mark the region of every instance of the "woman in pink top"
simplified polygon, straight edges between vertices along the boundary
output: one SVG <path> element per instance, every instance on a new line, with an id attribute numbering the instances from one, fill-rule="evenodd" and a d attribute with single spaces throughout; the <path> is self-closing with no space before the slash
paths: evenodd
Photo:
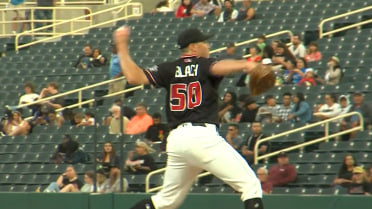
<path id="1" fill-rule="evenodd" d="M 322 55 L 320 51 L 318 51 L 318 46 L 315 42 L 311 42 L 308 46 L 307 53 L 304 58 L 308 62 L 313 62 L 318 61 L 322 59 Z"/>

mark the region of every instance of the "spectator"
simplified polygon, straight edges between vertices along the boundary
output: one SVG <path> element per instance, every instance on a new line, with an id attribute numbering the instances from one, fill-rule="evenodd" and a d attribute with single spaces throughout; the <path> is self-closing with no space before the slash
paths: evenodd
<path id="1" fill-rule="evenodd" d="M 81 122 L 76 125 L 77 127 L 82 126 L 94 126 L 95 124 L 95 117 L 93 113 L 89 112 L 85 112 L 84 115 L 84 117 Z"/>
<path id="2" fill-rule="evenodd" d="M 125 163 L 125 166 L 126 170 L 130 173 L 137 174 L 146 174 L 156 169 L 156 165 L 154 160 L 152 156 L 149 154 L 154 152 L 154 150 L 148 146 L 145 142 L 140 141 L 136 143 L 136 149 L 135 147 L 136 156 L 134 156 L 134 151 L 130 151 L 128 154 L 128 157 Z"/>
<path id="3" fill-rule="evenodd" d="M 109 121 L 109 134 L 119 134 L 123 131 L 124 133 L 126 129 L 126 125 L 128 124 L 128 118 L 124 117 L 121 116 L 121 107 L 115 104 L 111 107 L 111 109 L 110 110 L 112 114 L 112 116 Z M 121 123 L 122 125 L 122 130 L 121 127 Z M 120 120 L 122 120 L 122 124 L 121 122 Z"/>
<path id="4" fill-rule="evenodd" d="M 242 6 L 238 11 L 238 15 L 237 20 L 242 21 L 242 20 L 247 21 L 253 19 L 255 16 L 255 9 L 251 7 L 251 1 L 249 0 L 243 0 L 243 2 Z"/>
<path id="5" fill-rule="evenodd" d="M 282 97 L 282 105 L 280 105 L 278 110 L 279 122 L 286 122 L 288 121 L 288 117 L 292 112 L 293 106 L 292 108 L 291 101 L 292 94 L 288 92 L 285 92 Z"/>
<path id="6" fill-rule="evenodd" d="M 292 165 L 290 164 L 288 156 L 283 152 L 282 152 L 278 155 L 277 160 L 278 164 L 271 167 L 270 167 L 268 175 L 268 179 L 272 184 L 275 187 L 285 186 L 290 183 L 295 181 L 296 179 L 297 173 L 296 168 Z"/>
<path id="7" fill-rule="evenodd" d="M 41 103 L 40 112 L 38 113 L 36 113 L 38 117 L 41 114 L 46 114 L 52 111 L 54 111 L 58 109 L 63 107 L 64 103 L 64 101 L 63 97 L 58 97 L 43 102 Z M 57 95 L 59 92 L 59 88 L 57 83 L 55 82 L 51 82 L 49 83 L 48 83 L 47 87 L 42 89 L 38 100 L 46 98 Z"/>
<path id="8" fill-rule="evenodd" d="M 257 169 L 256 173 L 257 177 L 260 181 L 263 194 L 271 194 L 272 192 L 273 186 L 271 182 L 269 181 L 268 180 L 268 171 L 265 167 L 261 167 Z"/>
<path id="9" fill-rule="evenodd" d="M 239 146 L 242 144 L 243 140 L 239 135 L 239 126 L 236 124 L 229 124 L 228 127 L 228 131 L 225 137 L 226 141 L 235 149 L 238 150 Z"/>
<path id="10" fill-rule="evenodd" d="M 299 34 L 294 34 L 291 38 L 292 45 L 289 48 L 289 49 L 293 55 L 297 58 L 304 58 L 306 54 L 306 49 L 304 45 L 302 43 L 301 38 Z"/>
<path id="11" fill-rule="evenodd" d="M 341 107 L 337 102 L 338 100 L 336 95 L 334 94 L 325 94 L 324 98 L 325 100 L 325 104 L 318 105 L 315 109 L 313 115 L 317 117 L 317 118 L 321 120 L 325 120 L 340 115 L 341 111 Z"/>
<path id="12" fill-rule="evenodd" d="M 245 103 L 242 113 L 242 115 L 239 122 L 241 123 L 246 122 L 250 123 L 254 122 L 257 115 L 257 114 L 259 107 L 256 102 L 253 98 L 249 98 Z"/>
<path id="13" fill-rule="evenodd" d="M 119 156 L 116 155 L 115 149 L 112 144 L 111 142 L 105 142 L 104 145 L 102 153 L 99 154 L 96 159 L 96 162 L 100 164 L 99 167 L 101 169 L 105 172 L 106 175 L 108 175 L 111 167 L 119 167 L 120 165 L 120 160 Z"/>
<path id="14" fill-rule="evenodd" d="M 350 103 L 349 96 L 347 95 L 340 95 L 339 98 L 339 102 L 341 109 L 340 115 L 343 114 L 345 114 L 349 112 L 351 107 L 353 106 Z"/>
<path id="15" fill-rule="evenodd" d="M 119 55 L 118 57 L 116 45 L 112 45 L 112 52 L 109 69 L 110 69 L 110 77 L 111 79 L 115 79 L 123 76 L 121 71 L 120 62 Z M 124 90 L 126 86 L 126 80 L 121 80 L 117 81 L 109 83 L 109 92 L 107 93 L 111 94 L 120 91 Z M 121 97 L 122 101 L 123 99 L 123 94 Z"/>
<path id="16" fill-rule="evenodd" d="M 43 20 L 46 22 L 39 22 L 35 23 L 35 28 L 37 28 L 52 24 L 50 21 L 52 20 L 53 14 L 53 10 L 51 9 L 39 9 L 35 10 L 35 19 L 38 20 Z M 56 5 L 56 0 L 37 0 L 36 3 L 38 7 L 55 7 Z M 51 30 L 51 28 L 48 28 L 48 30 Z M 47 22 L 48 21 L 50 22 Z"/>
<path id="17" fill-rule="evenodd" d="M 367 179 L 369 183 L 372 183 L 372 166 L 369 166 L 368 170 L 367 168 Z"/>
<path id="18" fill-rule="evenodd" d="M 344 160 L 342 165 L 340 169 L 339 170 L 337 177 L 334 179 L 333 183 L 334 185 L 338 185 L 344 187 L 349 187 L 352 182 L 353 169 L 357 166 L 357 164 L 352 155 L 348 154 L 344 156 Z"/>
<path id="19" fill-rule="evenodd" d="M 73 140 L 71 136 L 67 134 L 63 136 L 63 138 L 61 143 L 58 145 L 56 150 L 51 159 L 54 163 L 58 164 L 65 163 L 72 163 L 74 156 L 75 152 L 76 154 L 79 148 L 79 144 L 77 141 Z"/>
<path id="20" fill-rule="evenodd" d="M 32 82 L 26 82 L 24 88 L 25 94 L 20 97 L 18 106 L 19 105 L 30 103 L 35 101 L 39 98 L 39 94 L 35 93 L 34 86 Z M 32 105 L 28 107 L 34 111 L 35 106 L 33 105 Z"/>
<path id="21" fill-rule="evenodd" d="M 305 100 L 304 94 L 300 92 L 293 96 L 294 107 L 293 105 L 292 115 L 291 113 L 288 117 L 288 120 L 292 120 L 294 122 L 306 123 L 310 121 L 312 117 L 312 112 L 310 106 Z"/>
<path id="22" fill-rule="evenodd" d="M 176 19 L 177 18 L 181 18 L 190 17 L 192 15 L 191 10 L 192 12 L 193 5 L 191 1 L 192 0 L 181 0 L 181 3 L 178 8 L 175 14 Z"/>
<path id="23" fill-rule="evenodd" d="M 369 125 L 371 124 L 372 116 L 372 105 L 369 103 L 364 102 L 364 97 L 362 93 L 360 92 L 354 92 L 352 100 L 353 100 L 353 104 L 351 107 L 349 112 L 353 112 L 355 111 L 361 113 L 364 119 L 364 123 L 365 129 Z M 345 130 L 351 128 L 358 127 L 356 126 L 360 125 L 360 121 L 358 116 L 352 116 L 350 117 L 344 118 L 341 122 L 341 130 Z M 356 131 L 355 131 L 345 135 L 341 139 L 346 140 L 352 139 L 355 137 Z"/>
<path id="24" fill-rule="evenodd" d="M 7 135 L 11 136 L 26 135 L 30 132 L 31 128 L 31 126 L 29 122 L 22 119 L 21 114 L 19 111 L 14 111 L 12 112 L 11 113 L 11 117 L 2 121 L 3 132 Z"/>
<path id="25" fill-rule="evenodd" d="M 231 59 L 242 59 L 242 57 L 240 55 L 236 54 L 236 47 L 234 42 L 230 42 L 226 44 L 226 51 L 220 54 L 220 57 L 219 55 L 218 60 Z"/>
<path id="26" fill-rule="evenodd" d="M 246 59 L 248 61 L 261 62 L 261 56 L 259 55 L 260 51 L 260 50 L 258 46 L 253 46 L 249 47 L 249 52 L 250 56 Z"/>
<path id="27" fill-rule="evenodd" d="M 96 176 L 96 180 L 97 192 L 102 193 L 104 192 L 105 185 L 107 178 L 107 176 L 104 170 L 103 169 L 99 169 L 98 171 L 97 169 Z"/>
<path id="28" fill-rule="evenodd" d="M 239 150 L 241 154 L 251 166 L 254 162 L 254 155 L 255 151 L 254 148 L 257 142 L 258 141 L 266 137 L 262 132 L 262 127 L 260 122 L 252 122 L 251 127 L 252 134 L 239 146 Z M 262 142 L 258 148 L 258 154 L 261 155 L 267 153 L 269 146 L 268 142 Z"/>
<path id="29" fill-rule="evenodd" d="M 94 172 L 92 171 L 87 171 L 84 175 L 84 185 L 81 187 L 80 192 L 84 192 L 89 193 L 94 192 Z M 67 186 L 73 187 L 72 183 Z"/>
<path id="30" fill-rule="evenodd" d="M 92 55 L 91 64 L 94 67 L 99 67 L 103 66 L 107 64 L 107 58 L 103 55 L 101 53 L 100 49 L 96 48 L 93 51 Z"/>
<path id="31" fill-rule="evenodd" d="M 297 58 L 296 60 L 296 64 L 295 68 L 288 70 L 288 73 L 284 75 L 286 81 L 285 82 L 289 84 L 298 84 L 300 80 L 304 77 L 307 67 L 307 63 L 305 59 L 303 58 Z"/>
<path id="32" fill-rule="evenodd" d="M 232 0 L 225 0 L 224 3 L 224 9 L 220 15 L 218 21 L 219 22 L 231 22 L 236 20 L 238 16 L 238 10 L 234 9 L 233 6 L 234 6 Z"/>
<path id="33" fill-rule="evenodd" d="M 56 182 L 54 182 L 50 183 L 48 187 L 43 191 L 46 192 L 75 192 L 80 190 L 83 185 L 83 183 L 79 180 L 75 170 L 73 166 L 69 165 L 71 166 L 67 166 L 65 173 L 61 174 L 57 179 Z M 74 186 L 69 186 L 67 185 L 71 184 Z"/>
<path id="34" fill-rule="evenodd" d="M 83 50 L 83 54 L 79 56 L 79 57 L 74 66 L 74 67 L 84 69 L 88 68 L 92 66 L 91 59 L 92 61 L 93 55 L 92 46 L 88 44 L 84 46 Z"/>
<path id="35" fill-rule="evenodd" d="M 237 104 L 237 96 L 234 92 L 230 91 L 227 91 L 224 96 L 222 105 L 219 108 L 218 116 L 219 116 L 221 122 L 227 122 L 225 123 L 232 122 L 237 122 L 237 118 L 238 116 L 241 112 L 241 110 Z"/>
<path id="36" fill-rule="evenodd" d="M 159 2 L 158 3 L 155 7 L 150 13 L 150 14 L 154 14 L 158 12 L 171 12 L 173 11 L 171 7 L 170 9 L 170 6 L 168 0 L 164 0 Z"/>
<path id="37" fill-rule="evenodd" d="M 305 60 L 308 62 L 313 62 L 320 61 L 322 59 L 322 55 L 320 51 L 318 50 L 318 46 L 316 42 L 310 42 L 310 44 L 308 46 L 307 52 L 305 56 Z"/>
<path id="38" fill-rule="evenodd" d="M 327 64 L 328 64 L 328 68 L 327 71 L 326 71 L 323 79 L 319 77 L 319 78 L 316 80 L 322 84 L 333 85 L 338 85 L 343 75 L 340 64 L 338 63 L 340 62 L 338 58 L 334 56 L 332 56 Z"/>
<path id="39" fill-rule="evenodd" d="M 361 167 L 358 166 L 353 168 L 352 181 L 352 182 L 348 188 L 348 194 L 359 195 L 371 195 L 372 191 L 372 184 L 369 182 L 368 181 L 365 170 Z"/>
<path id="40" fill-rule="evenodd" d="M 25 0 L 10 0 L 8 6 L 8 8 L 14 9 L 16 10 L 13 10 L 15 14 L 15 17 L 12 18 L 13 21 L 21 21 L 26 19 L 25 8 Z M 18 32 L 18 24 L 17 22 L 13 22 L 12 25 L 12 33 L 15 34 Z M 27 29 L 27 25 L 25 22 L 21 22 L 22 30 L 22 31 L 26 31 Z"/>
<path id="41" fill-rule="evenodd" d="M 258 110 L 257 116 L 256 117 L 256 121 L 259 121 L 265 123 L 279 122 L 280 121 L 279 114 L 279 104 L 278 106 L 275 97 L 272 95 L 266 95 L 265 98 L 265 105 L 261 106 Z"/>
<path id="42" fill-rule="evenodd" d="M 111 167 L 109 177 L 104 184 L 103 192 L 106 193 L 114 193 L 121 192 L 120 183 L 120 179 L 121 173 L 119 168 L 115 167 Z M 122 179 L 123 187 L 123 192 L 126 192 L 128 189 L 128 182 L 126 178 L 124 178 Z"/>
<path id="43" fill-rule="evenodd" d="M 116 99 L 113 104 L 113 105 L 109 110 L 109 115 L 104 119 L 103 124 L 104 125 L 110 125 L 110 124 L 112 117 L 112 107 L 115 105 L 119 107 L 120 107 L 121 114 L 128 119 L 130 119 L 137 114 L 136 113 L 132 108 L 123 105 L 122 100 L 120 99 Z"/>
<path id="44" fill-rule="evenodd" d="M 199 0 L 194 6 L 192 11 L 193 16 L 198 16 L 200 17 L 205 16 L 212 13 L 216 15 L 220 15 L 219 14 L 221 10 L 219 7 L 209 2 L 207 1 L 209 0 Z"/>
<path id="45" fill-rule="evenodd" d="M 136 110 L 135 108 L 136 114 L 136 115 L 130 119 L 126 126 L 125 133 L 128 134 L 138 134 L 146 132 L 148 128 L 152 125 L 153 125 L 153 121 L 151 116 L 147 113 L 147 107 L 144 103 L 140 103 L 136 105 Z"/>
<path id="46" fill-rule="evenodd" d="M 74 116 L 74 125 L 78 125 L 78 124 L 82 123 L 83 119 L 83 115 L 80 113 L 75 113 Z"/>
<path id="47" fill-rule="evenodd" d="M 56 112 L 56 111 L 53 110 L 48 113 L 48 117 L 46 123 L 47 121 L 46 125 L 58 127 L 61 127 L 63 125 L 64 121 L 63 117 L 59 116 Z"/>
<path id="48" fill-rule="evenodd" d="M 300 86 L 316 86 L 316 82 L 314 76 L 314 70 L 311 68 L 307 68 L 305 72 L 305 74 L 303 78 L 299 81 L 297 85 Z"/>
<path id="49" fill-rule="evenodd" d="M 296 61 L 296 59 L 288 49 L 285 43 L 278 43 L 276 47 L 275 44 L 277 42 L 273 42 L 273 47 L 275 50 L 275 54 L 272 59 L 274 66 L 273 65 L 274 70 L 278 72 L 278 73 L 282 73 L 282 71 L 287 70 L 291 70 L 294 68 Z"/>
<path id="50" fill-rule="evenodd" d="M 159 142 L 165 142 L 165 140 L 168 135 L 168 128 L 166 124 L 162 123 L 161 122 L 162 117 L 160 113 L 154 113 L 152 117 L 153 121 L 153 125 L 150 126 L 147 130 L 145 136 L 146 141 L 150 143 Z"/>

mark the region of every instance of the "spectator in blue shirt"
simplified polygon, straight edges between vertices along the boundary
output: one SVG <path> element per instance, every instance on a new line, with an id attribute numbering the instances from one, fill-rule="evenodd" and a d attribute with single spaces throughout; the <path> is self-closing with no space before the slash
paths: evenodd
<path id="1" fill-rule="evenodd" d="M 110 77 L 111 79 L 115 79 L 120 77 L 123 76 L 121 71 L 119 55 L 118 57 L 117 53 L 117 49 L 115 45 L 113 45 L 112 48 L 112 53 L 110 63 L 110 68 L 109 66 L 110 72 Z M 118 81 L 117 81 L 109 83 L 109 94 L 120 91 L 124 90 L 126 85 L 126 81 L 124 80 L 120 80 Z"/>
<path id="2" fill-rule="evenodd" d="M 306 123 L 310 121 L 312 117 L 312 113 L 310 105 L 305 101 L 304 94 L 300 92 L 298 92 L 293 98 L 294 105 L 293 109 L 293 113 L 288 116 L 288 120 L 292 120 L 294 122 Z"/>

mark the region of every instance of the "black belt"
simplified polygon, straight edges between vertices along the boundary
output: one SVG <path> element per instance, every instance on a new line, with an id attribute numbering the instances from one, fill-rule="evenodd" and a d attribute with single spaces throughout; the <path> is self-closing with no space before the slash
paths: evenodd
<path id="1" fill-rule="evenodd" d="M 191 121 L 191 125 L 194 126 L 198 126 L 207 127 L 206 124 L 206 123 L 192 122 Z"/>

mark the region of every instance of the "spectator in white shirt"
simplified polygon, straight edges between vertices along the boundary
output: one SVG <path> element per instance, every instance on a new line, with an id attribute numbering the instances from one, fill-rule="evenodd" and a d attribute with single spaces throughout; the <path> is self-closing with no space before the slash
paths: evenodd
<path id="1" fill-rule="evenodd" d="M 235 21 L 237 19 L 239 11 L 233 8 L 233 2 L 230 0 L 225 0 L 224 3 L 224 9 L 222 13 L 221 13 L 219 17 L 218 22 L 228 22 Z"/>
<path id="2" fill-rule="evenodd" d="M 89 112 L 85 112 L 84 117 L 82 121 L 76 125 L 77 127 L 80 126 L 94 126 L 95 124 L 95 119 L 93 114 Z"/>
<path id="3" fill-rule="evenodd" d="M 289 48 L 289 49 L 296 58 L 304 58 L 306 54 L 306 49 L 304 45 L 302 44 L 300 36 L 301 35 L 295 34 L 291 37 L 291 40 L 292 44 Z"/>
<path id="4" fill-rule="evenodd" d="M 337 102 L 337 96 L 334 94 L 326 94 L 324 97 L 325 100 L 325 104 L 319 105 L 315 108 L 314 115 L 315 116 L 319 118 L 321 120 L 325 120 L 339 115 L 340 113 L 341 115 L 341 107 Z"/>

